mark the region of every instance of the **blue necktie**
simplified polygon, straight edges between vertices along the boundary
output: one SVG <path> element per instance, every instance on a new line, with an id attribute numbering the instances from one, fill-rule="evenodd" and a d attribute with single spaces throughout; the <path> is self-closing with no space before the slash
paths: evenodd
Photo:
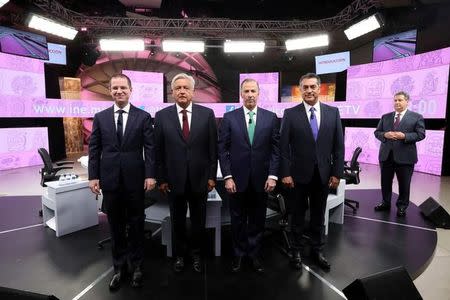
<path id="1" fill-rule="evenodd" d="M 315 113 L 315 109 L 316 108 L 312 107 L 310 109 L 311 114 L 310 119 L 310 124 L 312 131 L 315 142 L 317 140 L 318 132 L 318 126 L 317 119 Z"/>

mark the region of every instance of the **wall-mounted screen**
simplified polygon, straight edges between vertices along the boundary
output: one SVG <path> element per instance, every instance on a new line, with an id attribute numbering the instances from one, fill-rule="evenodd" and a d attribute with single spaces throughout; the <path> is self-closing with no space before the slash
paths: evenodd
<path id="1" fill-rule="evenodd" d="M 373 62 L 377 62 L 382 61 L 400 58 L 414 55 L 415 53 L 417 37 L 417 30 L 411 30 L 404 32 L 395 34 L 387 36 L 374 40 L 373 53 Z"/>
<path id="2" fill-rule="evenodd" d="M 44 62 L 48 63 L 65 65 L 67 64 L 66 49 L 66 45 L 50 43 L 48 43 L 49 60 Z"/>
<path id="3" fill-rule="evenodd" d="M 14 29 L 6 27 L 0 26 L 0 51 L 4 53 L 29 57 L 38 59 L 47 60 L 49 59 L 48 49 L 46 36 Z"/>

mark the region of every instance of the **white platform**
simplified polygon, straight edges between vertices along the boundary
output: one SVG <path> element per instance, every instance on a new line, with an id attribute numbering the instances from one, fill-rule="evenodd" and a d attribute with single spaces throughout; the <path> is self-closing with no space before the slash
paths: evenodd
<path id="1" fill-rule="evenodd" d="M 45 227 L 49 227 L 55 231 L 57 237 L 58 237 L 93 226 L 98 224 L 97 202 L 94 195 L 89 189 L 87 180 L 77 182 L 60 186 L 58 181 L 50 182 L 46 182 L 47 187 L 42 196 L 42 201 L 43 223 Z"/>
<path id="2" fill-rule="evenodd" d="M 325 212 L 325 217 L 324 221 L 325 229 L 325 235 L 328 235 L 328 226 L 329 222 L 340 224 L 344 224 L 344 212 L 345 190 L 346 184 L 344 179 L 341 179 L 336 194 L 329 194 L 327 200 L 327 204 Z"/>

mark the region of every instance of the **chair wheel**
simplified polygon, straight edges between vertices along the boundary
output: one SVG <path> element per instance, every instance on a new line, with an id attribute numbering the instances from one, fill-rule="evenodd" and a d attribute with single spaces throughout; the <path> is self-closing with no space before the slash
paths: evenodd
<path id="1" fill-rule="evenodd" d="M 38 215 L 39 213 L 39 217 L 43 217 L 43 211 L 41 210 L 40 209 Z"/>
<path id="2" fill-rule="evenodd" d="M 98 245 L 97 245 L 99 250 L 103 250 L 104 248 L 104 246 L 103 245 L 99 243 Z"/>

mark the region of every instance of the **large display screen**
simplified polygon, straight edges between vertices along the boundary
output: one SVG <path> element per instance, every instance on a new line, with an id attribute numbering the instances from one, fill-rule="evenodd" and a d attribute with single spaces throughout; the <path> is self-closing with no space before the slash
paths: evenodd
<path id="1" fill-rule="evenodd" d="M 411 30 L 404 32 L 395 34 L 387 36 L 374 40 L 373 53 L 373 62 L 377 62 L 387 60 L 395 59 L 414 55 L 415 53 L 417 37 L 417 30 Z"/>
<path id="2" fill-rule="evenodd" d="M 375 128 L 355 127 L 345 127 L 345 160 L 349 161 L 356 147 L 361 147 L 362 151 L 359 157 L 358 162 L 373 164 L 379 165 L 378 157 L 380 142 L 374 135 Z M 418 162 L 415 166 L 415 171 L 437 175 L 441 175 L 444 140 L 444 130 L 427 130 L 425 139 L 417 143 Z"/>
<path id="3" fill-rule="evenodd" d="M 47 60 L 49 59 L 49 55 L 48 50 L 47 41 L 45 36 L 37 34 L 14 29 L 6 27 L 0 26 L 0 48 L 1 52 L 10 54 L 23 56 L 40 59 Z"/>
<path id="4" fill-rule="evenodd" d="M 29 128 L 0 128 L 0 170 L 12 169 L 44 164 L 37 151 L 38 148 L 44 148 L 49 149 L 48 140 L 48 132 L 46 127 L 33 127 Z"/>
<path id="5" fill-rule="evenodd" d="M 339 107 L 342 118 L 380 118 L 382 114 L 393 111 L 393 96 L 396 92 L 403 91 L 411 95 L 408 108 L 421 114 L 426 118 L 445 118 L 446 111 L 450 56 L 450 48 L 442 49 L 399 59 L 361 65 L 352 66 L 347 69 L 347 78 L 346 101 L 334 103 Z"/>

